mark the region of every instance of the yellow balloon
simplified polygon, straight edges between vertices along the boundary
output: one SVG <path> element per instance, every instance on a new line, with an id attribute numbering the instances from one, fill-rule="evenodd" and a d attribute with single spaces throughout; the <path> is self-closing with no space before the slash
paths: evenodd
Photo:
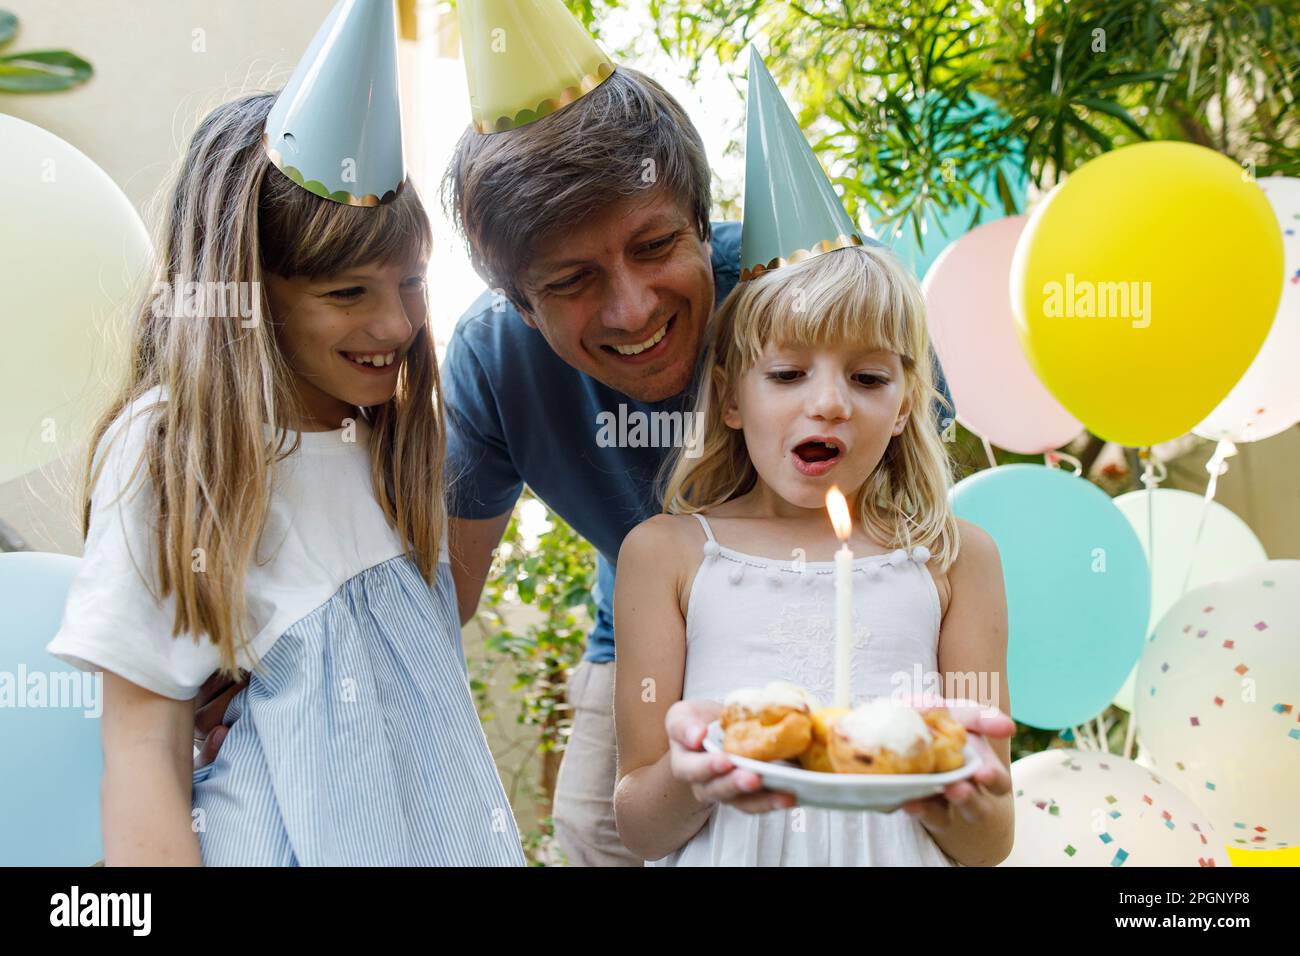
<path id="1" fill-rule="evenodd" d="M 1235 162 L 1205 147 L 1178 142 L 1149 142 L 1117 149 L 1084 165 L 1047 196 L 1030 218 L 1017 247 L 1011 274 L 1012 301 L 1022 345 L 1035 372 L 1060 403 L 1100 438 L 1130 446 L 1150 445 L 1186 434 L 1219 404 L 1249 367 L 1272 325 L 1283 287 L 1283 245 L 1278 222 L 1263 192 Z"/>
<path id="2" fill-rule="evenodd" d="M 1258 850 L 1242 849 L 1227 845 L 1226 849 L 1234 867 L 1300 867 L 1300 847 L 1293 847 L 1269 850 Z"/>

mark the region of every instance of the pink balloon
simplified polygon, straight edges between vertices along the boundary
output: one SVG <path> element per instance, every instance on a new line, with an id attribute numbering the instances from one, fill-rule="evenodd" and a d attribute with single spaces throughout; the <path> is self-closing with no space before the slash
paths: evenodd
<path id="1" fill-rule="evenodd" d="M 1028 364 L 1015 329 L 1010 296 L 1010 270 L 1014 251 L 1028 218 L 1014 215 L 978 226 L 946 249 L 928 270 L 922 286 L 927 305 L 929 329 L 957 409 L 958 422 L 995 445 L 1022 454 L 1036 454 L 1059 448 L 1074 439 L 1084 427 L 1048 391 Z"/>

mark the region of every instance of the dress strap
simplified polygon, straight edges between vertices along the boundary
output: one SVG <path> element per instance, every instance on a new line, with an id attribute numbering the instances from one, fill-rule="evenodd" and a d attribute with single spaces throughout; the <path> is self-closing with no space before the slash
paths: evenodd
<path id="1" fill-rule="evenodd" d="M 712 530 L 706 518 L 700 513 L 696 512 L 692 514 L 699 521 L 703 528 L 705 534 L 709 543 L 716 543 Z"/>

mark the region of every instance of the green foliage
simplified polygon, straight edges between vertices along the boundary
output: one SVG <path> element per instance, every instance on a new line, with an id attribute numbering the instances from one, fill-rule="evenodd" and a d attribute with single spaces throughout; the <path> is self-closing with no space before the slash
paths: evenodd
<path id="1" fill-rule="evenodd" d="M 539 727 L 541 751 L 562 750 L 571 725 L 565 693 L 568 672 L 580 661 L 585 647 L 587 629 L 596 609 L 591 594 L 596 574 L 594 549 L 555 514 L 547 511 L 549 529 L 539 536 L 535 547 L 527 547 L 521 532 L 521 518 L 526 502 L 537 499 L 526 489 L 510 519 L 485 589 L 485 605 L 479 612 L 489 630 L 485 645 L 491 664 L 504 657 L 514 670 L 513 691 L 523 691 L 516 717 L 517 723 Z M 503 611 L 517 605 L 531 606 L 542 613 L 540 622 L 528 624 L 521 632 L 510 625 Z M 481 710 L 491 719 L 482 681 L 476 683 Z"/>
<path id="2" fill-rule="evenodd" d="M 88 81 L 94 72 L 91 64 L 75 54 L 60 49 L 0 55 L 0 93 L 18 94 L 52 92 L 66 90 Z M 19 20 L 10 11 L 0 10 L 0 47 L 7 45 L 17 34 Z"/>
<path id="3" fill-rule="evenodd" d="M 827 0 L 646 0 L 663 50 L 680 60 L 689 79 L 737 60 L 749 42 L 756 42 L 838 185 L 852 216 L 868 215 L 880 230 L 910 228 L 918 234 L 927 212 L 979 201 L 969 184 L 986 177 L 1012 148 L 1023 149 L 1027 170 L 1039 187 L 1051 185 L 1084 162 L 1116 147 L 1149 138 L 1190 140 L 1254 166 L 1259 175 L 1300 172 L 1300 119 L 1294 106 L 1300 91 L 1300 4 L 1243 0 L 1078 0 L 1040 3 L 1032 21 L 1022 0 L 929 0 Z M 970 93 L 983 93 L 999 106 L 998 114 L 974 108 Z M 1003 183 L 1001 203 L 1013 212 L 1011 198 Z M 620 0 L 603 0 L 606 8 L 629 6 Z"/>
<path id="4" fill-rule="evenodd" d="M 592 592 L 596 579 L 595 550 L 556 514 L 546 509 L 547 528 L 533 543 L 526 540 L 522 526 L 527 507 L 539 503 L 530 490 L 525 489 L 506 528 L 488 579 L 478 617 L 484 633 L 485 656 L 471 682 L 482 721 L 496 719 L 490 695 L 492 674 L 502 667 L 512 675 L 511 691 L 516 697 L 515 723 L 536 731 L 522 742 L 529 748 L 523 767 L 515 769 L 509 791 L 519 817 L 519 798 L 534 798 L 539 818 L 533 828 L 521 827 L 522 846 L 530 865 L 547 865 L 562 859 L 550 816 L 555 776 L 572 724 L 566 686 L 570 675 L 584 653 L 587 629 L 596 612 Z M 520 775 L 540 759 L 536 782 L 523 782 L 522 794 L 516 793 Z M 514 622 L 538 616 L 520 630 Z"/>

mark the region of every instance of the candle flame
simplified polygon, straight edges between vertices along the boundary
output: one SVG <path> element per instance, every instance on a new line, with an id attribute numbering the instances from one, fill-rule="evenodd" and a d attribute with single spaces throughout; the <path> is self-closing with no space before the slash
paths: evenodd
<path id="1" fill-rule="evenodd" d="M 836 486 L 832 486 L 826 494 L 826 506 L 837 538 L 843 542 L 847 542 L 851 532 L 851 519 L 848 504 L 845 497 Z"/>

